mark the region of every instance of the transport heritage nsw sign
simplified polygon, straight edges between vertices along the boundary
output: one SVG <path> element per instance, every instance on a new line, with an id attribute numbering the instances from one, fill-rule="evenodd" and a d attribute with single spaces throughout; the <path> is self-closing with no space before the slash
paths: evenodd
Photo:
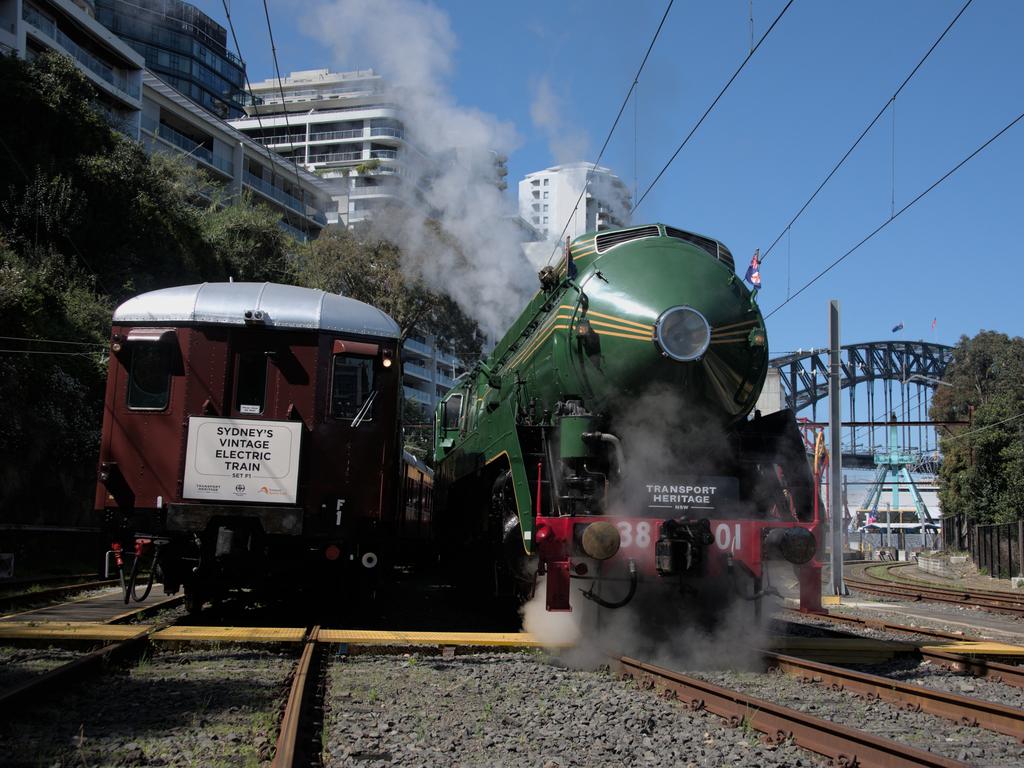
<path id="1" fill-rule="evenodd" d="M 680 477 L 645 484 L 647 508 L 653 515 L 666 510 L 677 511 L 691 511 L 700 516 L 706 516 L 715 511 L 720 511 L 721 504 L 736 501 L 739 497 L 738 479 L 732 477 L 707 476 L 703 477 Z"/>
<path id="2" fill-rule="evenodd" d="M 297 422 L 263 421 L 190 416 L 183 493 L 184 498 L 292 504 L 296 503 L 302 424 Z"/>

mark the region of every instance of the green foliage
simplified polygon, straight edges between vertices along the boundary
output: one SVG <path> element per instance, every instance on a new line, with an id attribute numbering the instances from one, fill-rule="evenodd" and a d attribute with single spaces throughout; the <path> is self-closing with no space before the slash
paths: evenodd
<path id="1" fill-rule="evenodd" d="M 971 424 L 941 438 L 940 445 L 943 455 L 939 496 L 945 515 L 964 513 L 968 519 L 978 523 L 996 523 L 1016 520 L 1024 515 L 1024 418 L 1013 418 L 1024 414 L 1024 339 L 990 331 L 982 331 L 973 338 L 962 337 L 955 348 L 954 359 L 943 379 L 952 386 L 936 389 L 930 416 L 936 420 L 971 420 Z"/>
<path id="2" fill-rule="evenodd" d="M 17 339 L 0 345 L 0 518 L 7 522 L 89 523 L 106 375 L 106 354 L 112 309 L 125 298 L 145 290 L 208 280 L 268 280 L 286 275 L 293 242 L 277 226 L 277 216 L 271 209 L 229 197 L 199 169 L 173 156 L 148 156 L 139 144 L 113 131 L 102 113 L 93 106 L 94 88 L 66 57 L 49 54 L 28 63 L 0 55 L 0 73 L 13 119 L 0 122 L 0 335 Z"/>
<path id="3" fill-rule="evenodd" d="M 375 306 L 388 313 L 400 325 L 403 341 L 413 329 L 436 335 L 441 345 L 452 348 L 457 356 L 467 362 L 479 358 L 482 342 L 482 335 L 476 323 L 465 315 L 448 296 L 430 289 L 423 280 L 412 277 L 402 268 L 400 248 L 368 232 L 356 233 L 341 227 L 328 228 L 309 248 L 299 250 L 294 261 L 294 280 L 297 284 L 345 295 Z"/>
<path id="4" fill-rule="evenodd" d="M 433 414 L 424 406 L 412 400 L 403 400 L 403 412 L 404 448 L 429 466 L 433 466 Z"/>

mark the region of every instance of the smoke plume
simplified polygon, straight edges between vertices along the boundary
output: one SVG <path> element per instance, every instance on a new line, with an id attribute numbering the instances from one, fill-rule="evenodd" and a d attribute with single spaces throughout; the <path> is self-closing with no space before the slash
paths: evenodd
<path id="1" fill-rule="evenodd" d="M 743 597 L 753 593 L 753 580 L 739 569 L 733 574 L 688 581 L 684 591 L 678 577 L 650 576 L 641 582 L 632 601 L 620 609 L 605 609 L 586 599 L 583 594 L 594 582 L 573 578 L 571 594 L 572 613 L 545 613 L 544 581 L 540 582 L 535 597 L 522 608 L 523 626 L 568 663 L 585 667 L 600 664 L 610 656 L 627 655 L 672 668 L 689 670 L 710 668 L 751 669 L 760 665 L 759 649 L 767 645 L 767 630 L 755 619 L 755 603 Z M 641 394 L 619 404 L 610 429 L 622 440 L 625 461 L 621 478 L 609 490 L 607 513 L 619 519 L 649 515 L 647 485 L 734 474 L 727 434 L 723 424 L 681 393 L 687 390 L 657 384 Z M 604 578 L 593 590 L 612 603 L 626 595 L 628 584 L 625 563 L 619 557 L 605 564 Z M 697 519 L 708 515 L 707 511 L 676 512 L 672 515 Z M 765 597 L 764 614 L 768 615 L 775 600 Z M 575 638 L 574 647 L 567 650 L 562 646 Z M 597 564 L 591 561 L 590 574 L 597 572 Z"/>
<path id="2" fill-rule="evenodd" d="M 497 185 L 496 159 L 514 148 L 519 140 L 514 127 L 478 110 L 457 104 L 447 85 L 457 41 L 445 12 L 422 0 L 335 0 L 314 5 L 302 20 L 307 33 L 331 47 L 339 70 L 372 65 L 388 82 L 402 114 L 408 140 L 423 156 L 413 151 L 401 160 L 406 171 L 403 188 L 409 193 L 401 217 L 388 217 L 386 236 L 403 250 L 406 269 L 447 293 L 492 336 L 500 335 L 521 311 L 535 287 L 535 273 L 521 252 L 518 219 Z M 440 237 L 429 224 L 431 220 L 440 223 Z"/>
<path id="3" fill-rule="evenodd" d="M 563 100 L 556 92 L 546 74 L 537 80 L 533 88 L 533 98 L 530 109 L 531 118 L 535 126 L 542 130 L 548 141 L 550 152 L 558 164 L 580 161 L 587 156 L 589 149 L 589 138 L 586 132 L 580 128 L 572 121 L 563 118 L 567 112 L 562 104 Z"/>

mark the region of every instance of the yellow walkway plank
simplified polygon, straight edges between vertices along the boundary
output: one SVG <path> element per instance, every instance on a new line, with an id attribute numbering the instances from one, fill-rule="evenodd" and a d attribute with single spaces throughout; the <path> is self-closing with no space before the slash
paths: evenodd
<path id="1" fill-rule="evenodd" d="M 319 637 L 321 642 L 342 643 L 353 645 L 430 646 L 518 647 L 527 648 L 540 648 L 543 644 L 529 633 L 496 633 L 440 632 L 388 631 L 321 629 Z"/>
<path id="2" fill-rule="evenodd" d="M 101 641 L 117 641 L 129 639 L 147 631 L 151 627 L 143 625 L 113 625 L 85 622 L 19 622 L 10 621 L 0 623 L 0 640 L 36 639 Z"/>
<path id="3" fill-rule="evenodd" d="M 154 633 L 151 638 L 154 641 L 203 641 L 249 643 L 297 643 L 305 640 L 305 628 L 253 627 L 173 626 Z"/>
<path id="4" fill-rule="evenodd" d="M 1005 656 L 1024 657 L 1024 646 L 1007 644 L 996 642 L 954 641 L 944 644 L 937 644 L 921 645 L 921 650 L 927 652 L 940 652 L 964 655 L 993 656 Z"/>

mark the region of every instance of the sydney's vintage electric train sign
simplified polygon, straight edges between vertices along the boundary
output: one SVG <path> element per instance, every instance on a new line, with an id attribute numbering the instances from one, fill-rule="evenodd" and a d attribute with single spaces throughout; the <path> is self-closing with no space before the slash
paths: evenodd
<path id="1" fill-rule="evenodd" d="M 263 421 L 201 417 L 190 417 L 184 480 L 184 498 L 241 501 L 296 504 L 302 424 L 293 422 Z"/>

